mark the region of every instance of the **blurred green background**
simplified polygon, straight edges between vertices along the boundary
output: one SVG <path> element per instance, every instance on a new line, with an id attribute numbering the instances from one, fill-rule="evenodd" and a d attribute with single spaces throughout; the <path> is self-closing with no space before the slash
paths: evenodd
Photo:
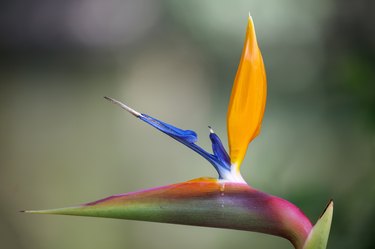
<path id="1" fill-rule="evenodd" d="M 288 242 L 276 237 L 247 232 L 131 221 L 94 218 L 28 215 L 17 212 L 24 209 L 41 209 L 68 206 L 95 200 L 109 195 L 178 182 L 202 176 L 216 176 L 214 169 L 196 154 L 104 100 L 102 96 L 107 95 L 123 101 L 136 109 L 182 128 L 196 130 L 200 137 L 199 144 L 206 149 L 210 147 L 207 125 L 211 125 L 226 143 L 226 111 L 232 85 L 242 48 L 248 12 L 253 16 L 268 75 L 268 101 L 261 134 L 250 146 L 242 170 L 244 178 L 254 187 L 290 200 L 300 207 L 314 223 L 330 198 L 334 198 L 335 210 L 329 248 L 348 248 L 365 249 L 374 248 L 375 198 L 375 2 L 371 0 L 305 0 L 223 1 L 123 0 L 84 0 L 48 1 L 5 0 L 0 2 L 0 119 L 0 247 L 33 249 L 124 248 L 160 249 L 169 248 L 292 248 Z"/>

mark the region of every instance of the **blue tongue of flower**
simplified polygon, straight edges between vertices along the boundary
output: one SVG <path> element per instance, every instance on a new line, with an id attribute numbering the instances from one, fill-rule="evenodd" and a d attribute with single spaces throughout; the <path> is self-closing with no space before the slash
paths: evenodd
<path id="1" fill-rule="evenodd" d="M 195 143 L 198 139 L 197 135 L 194 131 L 190 130 L 183 130 L 161 121 L 150 116 L 145 114 L 141 114 L 139 118 L 154 127 L 168 135 L 178 140 L 179 141 L 183 141 L 187 143 Z"/>
<path id="2" fill-rule="evenodd" d="M 154 118 L 146 114 L 140 113 L 120 102 L 114 99 L 107 97 L 103 97 L 106 99 L 118 105 L 132 114 L 138 118 L 154 127 L 164 133 L 185 145 L 196 152 L 202 156 L 211 163 L 219 174 L 219 179 L 226 179 L 226 175 L 230 175 L 231 169 L 229 156 L 224 147 L 220 139 L 213 131 L 210 126 L 210 139 L 212 143 L 212 149 L 214 154 L 210 154 L 199 146 L 194 143 L 198 140 L 197 134 L 191 130 L 184 130 L 176 127 Z"/>

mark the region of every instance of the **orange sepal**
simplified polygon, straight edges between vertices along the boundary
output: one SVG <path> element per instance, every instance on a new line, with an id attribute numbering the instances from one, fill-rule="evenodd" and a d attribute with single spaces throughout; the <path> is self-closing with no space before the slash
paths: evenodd
<path id="1" fill-rule="evenodd" d="M 263 61 L 261 53 L 257 43 L 253 20 L 249 14 L 245 43 L 235 79 L 229 104 L 227 118 L 227 125 L 230 156 L 232 165 L 238 170 L 245 156 L 248 145 L 259 133 L 265 108 L 266 98 L 266 75 Z"/>

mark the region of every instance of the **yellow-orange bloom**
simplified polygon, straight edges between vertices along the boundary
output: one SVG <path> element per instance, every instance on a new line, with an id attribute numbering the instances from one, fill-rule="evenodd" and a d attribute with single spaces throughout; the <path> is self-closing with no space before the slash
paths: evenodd
<path id="1" fill-rule="evenodd" d="M 239 175 L 239 168 L 245 156 L 248 145 L 259 133 L 265 108 L 266 98 L 266 76 L 262 56 L 257 42 L 253 20 L 249 14 L 249 17 L 245 42 L 233 87 L 227 114 L 227 123 L 229 147 L 229 152 L 233 169 Z"/>

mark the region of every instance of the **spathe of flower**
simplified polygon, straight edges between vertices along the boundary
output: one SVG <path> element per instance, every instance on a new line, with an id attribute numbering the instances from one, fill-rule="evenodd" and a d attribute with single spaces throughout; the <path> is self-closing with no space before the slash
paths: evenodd
<path id="1" fill-rule="evenodd" d="M 24 211 L 30 213 L 72 215 L 114 218 L 191 225 L 233 229 L 259 232 L 282 237 L 288 239 L 296 249 L 325 249 L 328 239 L 333 212 L 333 202 L 330 201 L 324 213 L 314 227 L 300 209 L 286 200 L 264 193 L 249 186 L 242 177 L 239 170 L 246 153 L 248 145 L 259 133 L 264 111 L 266 99 L 266 79 L 263 61 L 257 42 L 252 18 L 249 16 L 245 43 L 233 88 L 229 105 L 227 119 L 228 138 L 230 151 L 228 155 L 220 139 L 214 132 L 211 126 L 209 137 L 212 143 L 212 154 L 206 151 L 196 144 L 198 137 L 194 131 L 181 129 L 145 114 L 141 113 L 114 99 L 105 97 L 108 100 L 118 105 L 136 117 L 164 133 L 198 153 L 211 163 L 218 173 L 218 178 L 201 178 L 181 183 L 130 193 L 115 195 L 96 201 L 73 207 L 34 211 Z"/>

